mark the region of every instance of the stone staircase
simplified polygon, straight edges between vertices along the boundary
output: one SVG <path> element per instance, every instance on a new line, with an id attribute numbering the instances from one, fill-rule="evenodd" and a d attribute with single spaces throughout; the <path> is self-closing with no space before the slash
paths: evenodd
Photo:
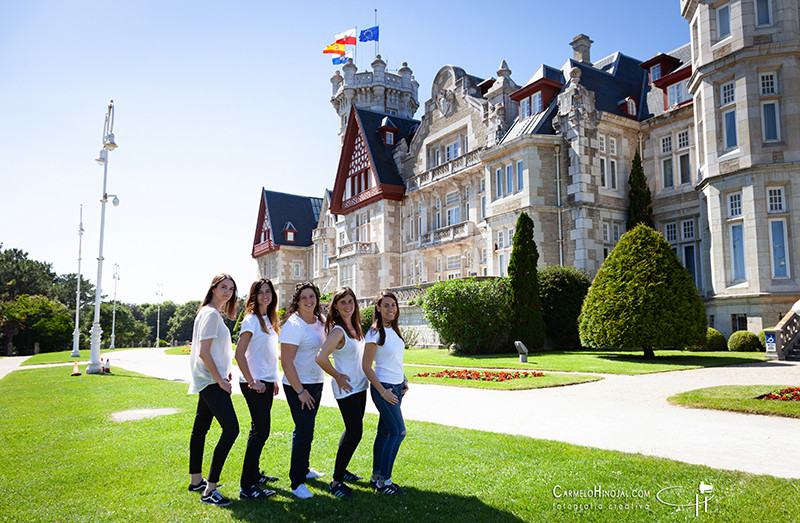
<path id="1" fill-rule="evenodd" d="M 767 356 L 781 360 L 800 360 L 800 302 L 798 302 L 792 308 L 773 329 L 765 329 L 765 335 L 773 334 L 775 337 L 775 348 L 773 352 L 771 345 L 767 347 Z"/>

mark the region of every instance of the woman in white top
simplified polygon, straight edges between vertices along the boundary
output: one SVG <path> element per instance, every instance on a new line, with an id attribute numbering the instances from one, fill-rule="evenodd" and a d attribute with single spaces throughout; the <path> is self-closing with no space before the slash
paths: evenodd
<path id="1" fill-rule="evenodd" d="M 333 293 L 325 326 L 327 338 L 317 354 L 316 361 L 324 371 L 333 377 L 332 382 L 333 392 L 339 406 L 345 426 L 345 431 L 340 438 L 332 481 L 328 487 L 335 497 L 351 497 L 355 494 L 343 481 L 359 481 L 362 477 L 347 471 L 347 467 L 362 437 L 367 388 L 368 382 L 362 368 L 364 345 L 359 308 L 355 294 L 349 287 L 339 287 Z M 333 354 L 333 366 L 329 359 Z"/>
<path id="2" fill-rule="evenodd" d="M 285 392 L 295 426 L 292 439 L 290 475 L 292 493 L 299 498 L 305 499 L 313 496 L 305 484 L 306 480 L 321 477 L 323 474 L 309 468 L 309 460 L 316 416 L 322 393 L 324 375 L 322 369 L 315 363 L 315 356 L 324 341 L 324 319 L 320 311 L 318 290 L 311 282 L 304 282 L 296 285 L 291 303 L 287 310 L 288 318 L 282 327 L 279 339 L 284 376 L 283 381 Z"/>
<path id="3" fill-rule="evenodd" d="M 202 492 L 201 499 L 203 503 L 225 506 L 231 502 L 217 490 L 220 474 L 228 454 L 239 432 L 238 420 L 231 401 L 231 371 L 233 354 L 230 332 L 223 320 L 221 312 L 225 312 L 230 321 L 235 319 L 237 301 L 236 284 L 228 274 L 220 274 L 214 277 L 195 318 L 190 358 L 191 374 L 189 394 L 199 393 L 198 405 L 190 439 L 190 459 L 189 470 L 191 477 L 189 492 Z M 203 479 L 201 472 L 206 435 L 214 418 L 221 424 L 222 432 L 214 452 L 207 481 Z"/>
<path id="4" fill-rule="evenodd" d="M 392 470 L 400 445 L 406 434 L 404 422 L 400 407 L 402 399 L 408 390 L 408 383 L 404 375 L 403 362 L 405 343 L 400 332 L 398 324 L 399 310 L 396 295 L 384 289 L 376 299 L 373 324 L 365 338 L 365 348 L 363 360 L 363 369 L 371 385 L 371 396 L 380 414 L 376 437 L 373 449 L 373 473 L 370 481 L 375 487 L 376 491 L 388 494 L 404 494 L 403 490 L 391 481 Z"/>
<path id="5" fill-rule="evenodd" d="M 242 375 L 239 384 L 251 415 L 251 427 L 244 458 L 240 483 L 240 499 L 262 499 L 275 494 L 275 490 L 262 490 L 258 484 L 279 479 L 261 473 L 259 467 L 260 456 L 270 431 L 270 413 L 274 396 L 278 394 L 279 367 L 278 362 L 278 334 L 277 299 L 272 282 L 268 279 L 262 278 L 252 284 L 245 306 L 247 314 L 242 322 L 235 357 Z"/>

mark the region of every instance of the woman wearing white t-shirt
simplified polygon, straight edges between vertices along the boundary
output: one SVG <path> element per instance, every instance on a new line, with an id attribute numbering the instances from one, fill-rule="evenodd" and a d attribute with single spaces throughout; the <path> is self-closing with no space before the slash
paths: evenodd
<path id="1" fill-rule="evenodd" d="M 340 438 L 332 481 L 328 487 L 335 497 L 351 497 L 355 494 L 343 481 L 356 481 L 363 478 L 348 471 L 347 467 L 362 437 L 367 388 L 368 382 L 362 368 L 364 345 L 359 308 L 355 294 L 349 287 L 339 287 L 333 293 L 325 326 L 327 338 L 317 354 L 316 361 L 324 371 L 333 377 L 332 386 L 345 426 L 345 431 Z M 329 359 L 333 355 L 333 366 Z"/>
<path id="2" fill-rule="evenodd" d="M 202 492 L 201 501 L 208 504 L 223 506 L 230 504 L 230 500 L 224 497 L 217 488 L 222 468 L 229 452 L 239 432 L 238 420 L 231 399 L 232 387 L 230 382 L 233 353 L 230 332 L 223 320 L 221 312 L 233 321 L 236 316 L 237 297 L 235 281 L 227 273 L 215 276 L 195 318 L 190 358 L 191 376 L 189 394 L 199 393 L 198 405 L 190 439 L 190 492 Z M 201 470 L 206 436 L 214 417 L 221 424 L 222 432 L 214 451 L 207 480 L 203 479 Z"/>
<path id="3" fill-rule="evenodd" d="M 406 434 L 404 422 L 400 407 L 402 399 L 408 389 L 408 383 L 404 376 L 403 363 L 405 343 L 400 332 L 398 324 L 399 310 L 396 295 L 384 289 L 376 299 L 373 324 L 365 338 L 365 347 L 363 359 L 363 370 L 371 384 L 371 396 L 380 415 L 375 442 L 373 448 L 373 473 L 370 481 L 378 492 L 389 494 L 404 494 L 403 490 L 391 481 L 392 470 L 400 445 Z"/>
<path id="4" fill-rule="evenodd" d="M 281 359 L 284 375 L 283 379 L 284 389 L 295 426 L 292 439 L 290 477 L 292 493 L 299 498 L 306 499 L 313 496 L 305 484 L 306 480 L 320 477 L 324 474 L 309 468 L 309 460 L 316 416 L 322 393 L 324 375 L 322 369 L 315 363 L 315 357 L 325 338 L 323 318 L 319 306 L 319 294 L 316 286 L 309 282 L 304 282 L 296 285 L 291 303 L 287 310 L 288 318 L 282 327 L 279 339 L 281 351 Z"/>
<path id="5" fill-rule="evenodd" d="M 263 490 L 258 484 L 279 479 L 261 474 L 259 467 L 260 456 L 270 431 L 270 413 L 274 396 L 278 394 L 279 369 L 278 364 L 278 334 L 277 299 L 272 282 L 264 277 L 252 283 L 245 306 L 247 314 L 242 322 L 235 357 L 242 375 L 239 384 L 251 415 L 251 427 L 245 453 L 240 482 L 240 499 L 262 499 L 275 494 L 275 490 Z"/>

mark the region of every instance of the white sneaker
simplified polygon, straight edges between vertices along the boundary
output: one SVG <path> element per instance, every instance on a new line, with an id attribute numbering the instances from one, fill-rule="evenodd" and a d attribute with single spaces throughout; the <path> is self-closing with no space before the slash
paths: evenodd
<path id="1" fill-rule="evenodd" d="M 321 472 L 319 472 L 313 469 L 309 469 L 309 471 L 306 476 L 306 479 L 316 479 L 324 476 L 325 474 Z"/>
<path id="2" fill-rule="evenodd" d="M 300 484 L 296 489 L 292 489 L 292 494 L 297 497 L 301 499 L 307 499 L 313 497 L 313 493 L 311 493 L 305 484 Z"/>

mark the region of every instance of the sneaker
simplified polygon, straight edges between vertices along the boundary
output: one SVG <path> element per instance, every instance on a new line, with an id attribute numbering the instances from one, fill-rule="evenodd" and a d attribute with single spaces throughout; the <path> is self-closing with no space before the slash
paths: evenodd
<path id="1" fill-rule="evenodd" d="M 277 477 L 270 476 L 266 475 L 263 471 L 259 471 L 259 476 L 257 482 L 259 484 L 263 484 L 268 482 L 273 483 L 271 482 L 276 482 L 280 479 Z"/>
<path id="2" fill-rule="evenodd" d="M 301 499 L 308 499 L 313 497 L 313 493 L 311 493 L 305 484 L 300 484 L 296 489 L 292 489 L 292 494 L 297 497 Z"/>
<path id="3" fill-rule="evenodd" d="M 223 496 L 219 491 L 220 490 L 214 489 L 210 494 L 201 496 L 201 501 L 202 503 L 214 505 L 222 507 L 228 506 L 231 502 L 231 500 Z"/>
<path id="4" fill-rule="evenodd" d="M 324 476 L 325 474 L 321 472 L 319 472 L 313 469 L 309 469 L 308 473 L 306 475 L 306 479 L 316 479 Z"/>
<path id="5" fill-rule="evenodd" d="M 247 489 L 240 489 L 239 498 L 242 499 L 264 499 L 276 494 L 275 490 L 264 490 L 256 485 L 252 485 Z"/>
<path id="6" fill-rule="evenodd" d="M 201 482 L 195 485 L 194 484 L 190 484 L 188 488 L 188 492 L 198 492 L 202 493 L 205 489 L 207 482 L 204 478 Z"/>
<path id="7" fill-rule="evenodd" d="M 343 481 L 352 482 L 358 481 L 363 479 L 364 478 L 346 470 L 343 475 Z"/>
<path id="8" fill-rule="evenodd" d="M 370 477 L 369 482 L 371 488 L 377 488 L 377 486 L 378 480 L 377 480 L 372 477 Z"/>
<path id="9" fill-rule="evenodd" d="M 376 486 L 375 491 L 380 493 L 389 494 L 405 494 L 405 491 L 397 485 L 393 483 L 385 484 L 381 487 Z"/>
<path id="10" fill-rule="evenodd" d="M 355 495 L 351 488 L 343 482 L 339 482 L 335 487 L 329 485 L 329 489 L 332 495 L 339 498 L 354 497 Z"/>

